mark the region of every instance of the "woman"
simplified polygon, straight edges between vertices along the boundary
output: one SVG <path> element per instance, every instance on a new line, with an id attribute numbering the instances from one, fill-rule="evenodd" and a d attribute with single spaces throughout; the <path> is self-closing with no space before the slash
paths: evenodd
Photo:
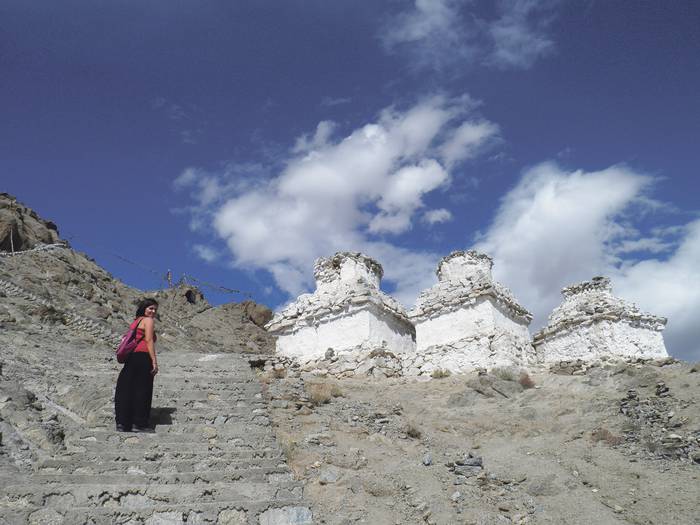
<path id="1" fill-rule="evenodd" d="M 136 338 L 139 342 L 135 349 L 127 359 L 119 375 L 116 387 L 115 398 L 116 431 L 121 432 L 137 432 L 154 433 L 149 424 L 154 378 L 158 371 L 157 358 L 155 348 L 156 336 L 154 330 L 154 323 L 158 308 L 158 302 L 150 297 L 141 301 L 138 306 L 135 319 L 131 325 L 132 329 L 136 328 Z"/>

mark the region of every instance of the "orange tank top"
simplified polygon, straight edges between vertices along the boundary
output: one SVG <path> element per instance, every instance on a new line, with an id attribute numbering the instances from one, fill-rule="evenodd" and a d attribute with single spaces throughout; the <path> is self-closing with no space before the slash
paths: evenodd
<path id="1" fill-rule="evenodd" d="M 148 353 L 148 348 L 147 343 L 145 339 L 145 331 L 141 328 L 137 328 L 136 333 L 136 338 L 139 342 L 133 352 L 141 352 Z M 135 319 L 130 326 L 131 329 L 134 329 L 144 317 L 140 317 Z M 157 339 L 157 336 L 154 332 L 154 343 Z"/>

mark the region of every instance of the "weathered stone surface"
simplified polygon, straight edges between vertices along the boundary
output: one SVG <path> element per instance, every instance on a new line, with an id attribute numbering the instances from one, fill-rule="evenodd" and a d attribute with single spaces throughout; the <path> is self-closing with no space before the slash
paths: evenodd
<path id="1" fill-rule="evenodd" d="M 0 193 L 0 252 L 22 251 L 33 248 L 40 244 L 53 244 L 60 241 L 57 226 L 52 222 L 41 219 L 34 211 L 18 202 L 15 197 L 6 193 Z"/>
<path id="2" fill-rule="evenodd" d="M 530 363 L 538 360 L 530 343 L 528 327 L 532 317 L 528 311 L 517 303 L 510 291 L 493 280 L 491 272 L 492 260 L 486 255 L 471 251 L 457 251 L 442 259 L 436 271 L 439 281 L 436 285 L 422 292 L 409 316 L 416 326 L 417 349 L 415 355 L 407 358 L 404 364 L 404 372 L 408 375 L 428 375 L 437 369 L 460 373 L 480 367 Z"/>
<path id="3" fill-rule="evenodd" d="M 317 289 L 313 294 L 304 294 L 276 315 L 266 326 L 269 332 L 278 336 L 276 350 L 277 354 L 295 359 L 302 363 L 325 358 L 330 348 L 337 357 L 383 349 L 395 355 L 413 353 L 415 349 L 415 331 L 402 306 L 395 300 L 378 289 L 383 270 L 377 262 L 363 254 L 352 252 L 341 252 L 330 258 L 321 258 L 316 261 L 314 271 Z"/>
<path id="4" fill-rule="evenodd" d="M 246 316 L 255 324 L 260 327 L 262 327 L 272 319 L 273 315 L 273 311 L 264 305 L 258 304 L 253 301 L 244 301 L 241 305 Z"/>
<path id="5" fill-rule="evenodd" d="M 533 343 L 542 354 L 547 362 L 579 359 L 588 361 L 603 358 L 662 358 L 668 356 L 663 340 L 662 333 L 667 319 L 642 312 L 633 304 L 612 295 L 612 289 L 609 278 L 596 277 L 591 280 L 567 287 L 562 290 L 564 301 L 550 315 L 548 325 L 534 336 Z"/>
<path id="6" fill-rule="evenodd" d="M 306 507 L 289 506 L 289 507 L 278 508 L 270 509 L 262 513 L 259 518 L 259 525 L 312 525 L 313 521 L 311 511 Z"/>
<path id="7" fill-rule="evenodd" d="M 218 514 L 217 523 L 221 525 L 245 525 L 247 522 L 247 517 L 246 512 L 242 510 L 230 509 L 225 509 Z"/>
<path id="8" fill-rule="evenodd" d="M 29 519 L 29 525 L 62 525 L 65 521 L 63 515 L 52 509 L 41 509 L 30 514 Z"/>

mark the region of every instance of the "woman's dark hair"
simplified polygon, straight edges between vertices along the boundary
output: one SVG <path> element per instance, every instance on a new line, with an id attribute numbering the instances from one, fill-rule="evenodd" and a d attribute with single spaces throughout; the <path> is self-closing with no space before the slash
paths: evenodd
<path id="1" fill-rule="evenodd" d="M 158 302 L 152 298 L 145 298 L 139 302 L 136 312 L 135 317 L 141 317 L 145 315 L 145 310 L 150 306 L 158 306 Z"/>

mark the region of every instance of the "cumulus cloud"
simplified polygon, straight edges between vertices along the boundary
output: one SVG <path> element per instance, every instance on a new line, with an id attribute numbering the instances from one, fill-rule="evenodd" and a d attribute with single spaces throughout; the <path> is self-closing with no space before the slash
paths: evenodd
<path id="1" fill-rule="evenodd" d="M 396 285 L 396 295 L 410 304 L 422 287 L 433 279 L 433 270 L 439 257 L 433 253 L 411 250 L 400 246 L 400 235 L 411 229 L 422 212 L 425 195 L 452 183 L 444 152 L 449 150 L 451 160 L 468 157 L 485 134 L 473 134 L 471 140 L 462 136 L 456 143 L 454 137 L 472 121 L 474 126 L 490 125 L 491 133 L 497 133 L 494 125 L 470 118 L 473 101 L 466 97 L 456 98 L 432 97 L 403 111 L 393 108 L 383 109 L 376 120 L 336 138 L 336 126 L 322 121 L 314 132 L 298 139 L 278 175 L 265 179 L 257 179 L 234 189 L 226 177 L 192 168 L 183 172 L 174 182 L 177 189 L 190 189 L 199 218 L 205 214 L 217 235 L 227 243 L 236 266 L 269 270 L 280 288 L 292 295 L 305 291 L 312 285 L 311 272 L 314 258 L 341 250 L 359 250 L 377 258 L 385 265 L 386 279 Z M 433 222 L 447 219 L 445 210 L 433 216 Z"/>
<path id="2" fill-rule="evenodd" d="M 553 8 L 558 2 L 551 0 L 502 0 L 496 3 L 496 16 L 487 17 L 476 12 L 476 4 L 468 0 L 415 0 L 412 7 L 394 16 L 385 24 L 380 35 L 387 51 L 407 51 L 419 66 L 441 70 L 458 63 L 464 64 L 479 64 L 504 69 L 523 69 L 531 67 L 535 61 L 551 53 L 554 49 L 554 43 L 548 35 L 548 28 L 553 18 Z"/>
<path id="3" fill-rule="evenodd" d="M 673 355 L 696 361 L 700 360 L 700 325 L 697 321 L 697 314 L 700 307 L 700 264 L 700 220 L 696 220 L 683 227 L 684 231 L 679 246 L 669 257 L 636 261 L 622 265 L 617 271 L 610 271 L 620 295 L 636 302 L 648 311 L 668 317 L 669 322 L 664 336 L 669 350 Z"/>
<path id="4" fill-rule="evenodd" d="M 652 313 L 670 318 L 665 337 L 670 353 L 683 357 L 700 357 L 699 331 L 688 312 L 696 312 L 700 305 L 700 294 L 686 283 L 700 282 L 700 271 L 696 263 L 700 258 L 700 222 L 695 222 L 679 230 L 658 228 L 648 238 L 633 223 L 648 212 L 648 194 L 654 182 L 652 178 L 623 166 L 615 166 L 596 172 L 568 171 L 552 163 L 544 163 L 527 171 L 515 187 L 504 196 L 492 224 L 476 243 L 476 248 L 492 255 L 495 261 L 494 271 L 495 277 L 513 289 L 520 301 L 536 315 L 532 326 L 537 328 L 546 323 L 547 314 L 561 301 L 560 288 L 601 274 L 613 277 L 614 292 Z M 646 260 L 624 258 L 634 248 L 667 256 Z"/>
<path id="5" fill-rule="evenodd" d="M 443 185 L 449 177 L 445 169 L 436 161 L 432 159 L 424 159 L 417 165 L 404 166 L 386 178 L 384 188 L 377 204 L 380 212 L 371 219 L 368 230 L 372 233 L 401 233 L 410 228 L 411 220 L 415 210 L 423 206 L 422 196 Z"/>

